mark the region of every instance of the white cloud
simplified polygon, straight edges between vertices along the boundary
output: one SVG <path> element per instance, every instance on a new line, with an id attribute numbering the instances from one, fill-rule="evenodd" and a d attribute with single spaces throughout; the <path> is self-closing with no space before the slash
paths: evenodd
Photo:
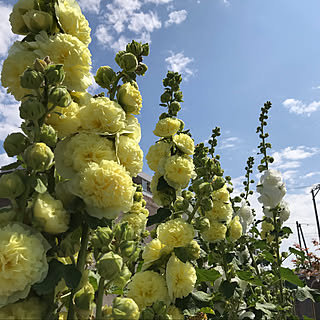
<path id="1" fill-rule="evenodd" d="M 231 137 L 227 138 L 221 139 L 220 144 L 218 144 L 218 148 L 221 149 L 228 149 L 236 147 L 237 143 L 241 140 L 237 137 Z"/>
<path id="2" fill-rule="evenodd" d="M 12 10 L 12 6 L 6 5 L 1 2 L 0 3 L 0 40 L 1 38 L 0 47 L 0 56 L 5 56 L 7 53 L 9 48 L 14 40 L 16 40 L 20 37 L 13 34 L 12 34 L 9 20 L 9 16 Z"/>
<path id="3" fill-rule="evenodd" d="M 304 178 L 308 178 L 312 177 L 316 175 L 320 175 L 320 171 L 315 171 L 317 172 L 311 172 L 305 175 Z"/>
<path id="4" fill-rule="evenodd" d="M 166 4 L 172 2 L 172 0 L 146 0 L 143 2 L 148 3 L 153 3 L 158 5 L 161 4 Z"/>
<path id="5" fill-rule="evenodd" d="M 110 34 L 110 29 L 104 25 L 98 25 L 96 29 L 95 35 L 98 41 L 99 42 L 105 46 L 111 46 L 113 42 L 113 38 Z"/>
<path id="6" fill-rule="evenodd" d="M 161 22 L 158 17 L 156 13 L 152 12 L 146 13 L 140 12 L 132 15 L 129 22 L 128 29 L 138 34 L 144 31 L 150 32 L 149 33 L 154 31 L 154 29 L 158 29 L 161 28 Z"/>
<path id="7" fill-rule="evenodd" d="M 4 166 L 16 161 L 15 158 L 12 158 L 8 157 L 6 153 L 2 153 L 1 155 L 0 153 L 0 167 Z"/>
<path id="8" fill-rule="evenodd" d="M 126 46 L 130 40 L 131 39 L 124 37 L 126 36 L 121 35 L 118 39 L 118 40 L 113 43 L 112 42 L 111 48 L 116 52 L 121 50 L 125 50 Z"/>
<path id="9" fill-rule="evenodd" d="M 230 6 L 231 5 L 229 1 L 227 0 L 223 0 L 223 2 L 226 6 Z"/>
<path id="10" fill-rule="evenodd" d="M 171 51 L 171 56 L 165 59 L 167 63 L 168 69 L 182 74 L 185 78 L 186 80 L 191 76 L 195 73 L 194 72 L 189 66 L 190 63 L 193 62 L 193 58 L 191 58 L 184 56 L 183 52 L 182 52 L 175 54 Z"/>
<path id="11" fill-rule="evenodd" d="M 171 25 L 172 24 L 179 24 L 186 20 L 187 16 L 187 11 L 183 9 L 184 10 L 174 11 L 169 13 L 169 18 L 165 23 L 165 25 L 166 27 Z"/>
<path id="12" fill-rule="evenodd" d="M 100 10 L 100 4 L 101 0 L 79 0 L 79 4 L 82 10 L 85 11 L 92 12 L 98 14 Z"/>
<path id="13" fill-rule="evenodd" d="M 312 112 L 314 112 L 320 109 L 320 101 L 314 101 L 311 103 L 307 104 L 302 102 L 302 101 L 294 99 L 286 99 L 283 103 L 284 107 L 288 109 L 290 113 L 303 114 L 307 114 L 305 115 L 310 116 Z"/>

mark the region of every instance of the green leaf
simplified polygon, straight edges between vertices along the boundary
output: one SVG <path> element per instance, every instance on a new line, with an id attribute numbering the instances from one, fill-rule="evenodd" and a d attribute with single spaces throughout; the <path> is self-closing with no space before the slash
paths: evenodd
<path id="1" fill-rule="evenodd" d="M 290 247 L 289 250 L 289 251 L 297 256 L 302 257 L 300 258 L 305 258 L 305 255 L 303 251 L 302 250 L 298 250 L 294 248 Z"/>
<path id="2" fill-rule="evenodd" d="M 172 211 L 170 209 L 164 208 L 159 208 L 156 214 L 148 217 L 147 226 L 151 226 L 151 225 L 163 222 L 166 219 L 172 214 Z"/>
<path id="3" fill-rule="evenodd" d="M 47 277 L 40 283 L 34 284 L 33 288 L 39 296 L 40 295 L 44 295 L 49 293 L 54 290 L 59 281 L 62 279 L 63 275 L 63 263 L 59 262 L 58 260 L 54 259 L 49 262 L 49 267 Z"/>
<path id="4" fill-rule="evenodd" d="M 211 301 L 213 297 L 213 296 L 202 291 L 194 291 L 196 292 L 192 292 L 191 294 L 194 299 L 198 301 L 207 303 Z"/>
<path id="5" fill-rule="evenodd" d="M 175 255 L 179 258 L 177 259 L 181 260 L 184 264 L 185 263 L 188 261 L 188 256 L 186 254 L 186 249 L 183 247 L 178 247 L 174 248 L 174 250 Z"/>
<path id="6" fill-rule="evenodd" d="M 200 312 L 202 312 L 206 314 L 213 314 L 214 315 L 215 314 L 214 310 L 209 307 L 204 307 L 200 309 Z"/>
<path id="7" fill-rule="evenodd" d="M 72 264 L 66 264 L 68 265 L 63 265 L 63 277 L 65 281 L 67 286 L 72 289 L 73 289 L 77 288 L 80 282 L 82 276 L 80 271 Z"/>
<path id="8" fill-rule="evenodd" d="M 282 280 L 285 280 L 294 284 L 300 287 L 303 287 L 304 285 L 304 284 L 299 278 L 291 269 L 282 267 L 280 269 L 280 273 Z"/>
<path id="9" fill-rule="evenodd" d="M 314 318 L 311 318 L 307 316 L 303 315 L 303 320 L 314 320 Z"/>
<path id="10" fill-rule="evenodd" d="M 236 272 L 237 276 L 242 280 L 246 281 L 252 284 L 259 286 L 263 286 L 263 285 L 262 281 L 258 278 L 254 277 L 254 275 L 249 271 L 242 271 L 240 270 Z"/>
<path id="11" fill-rule="evenodd" d="M 47 187 L 46 186 L 40 178 L 36 178 L 34 186 L 33 186 L 35 191 L 36 191 L 41 194 L 46 192 L 47 191 Z"/>
<path id="12" fill-rule="evenodd" d="M 274 257 L 271 253 L 267 251 L 263 251 L 263 253 L 264 259 L 271 263 L 274 262 Z"/>
<path id="13" fill-rule="evenodd" d="M 3 171 L 12 170 L 18 168 L 22 163 L 23 162 L 19 160 L 17 161 L 12 163 L 1 167 L 0 170 Z"/>
<path id="14" fill-rule="evenodd" d="M 264 240 L 260 240 L 256 241 L 254 246 L 256 247 L 254 248 L 260 249 L 262 250 L 267 248 L 267 246 L 268 246 L 266 241 Z"/>
<path id="15" fill-rule="evenodd" d="M 213 283 L 216 280 L 221 277 L 221 275 L 217 270 L 213 269 L 208 270 L 206 269 L 196 268 L 197 279 L 197 283 L 206 282 L 204 281 L 209 281 Z"/>
<path id="16" fill-rule="evenodd" d="M 314 298 L 309 290 L 310 289 L 306 286 L 305 286 L 302 288 L 299 287 L 296 292 L 296 299 L 302 302 L 303 301 L 307 300 L 305 299 L 310 299 L 314 302 L 315 302 Z"/>
<path id="17" fill-rule="evenodd" d="M 222 282 L 219 288 L 219 291 L 228 299 L 232 297 L 235 291 L 238 286 L 238 283 L 236 282 L 229 282 L 226 280 Z"/>
<path id="18" fill-rule="evenodd" d="M 276 306 L 274 304 L 270 303 L 259 303 L 257 302 L 255 306 L 256 309 L 259 310 L 260 310 L 268 316 L 272 317 L 272 312 L 270 312 L 276 310 Z"/>

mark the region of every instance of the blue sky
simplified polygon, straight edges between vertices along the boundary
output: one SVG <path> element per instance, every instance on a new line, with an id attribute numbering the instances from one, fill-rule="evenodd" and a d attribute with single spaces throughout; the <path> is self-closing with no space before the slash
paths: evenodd
<path id="1" fill-rule="evenodd" d="M 182 85 L 184 101 L 180 115 L 190 129 L 196 142 L 206 141 L 215 126 L 220 126 L 222 134 L 217 150 L 226 174 L 233 177 L 237 191 L 241 183 L 247 158 L 254 153 L 259 141 L 255 133 L 261 106 L 269 99 L 273 104 L 270 114 L 270 123 L 268 127 L 276 161 L 273 167 L 280 170 L 284 175 L 288 191 L 287 197 L 292 213 L 288 226 L 294 228 L 296 219 L 300 221 L 308 239 L 317 237 L 310 191 L 311 186 L 320 182 L 320 146 L 319 142 L 320 114 L 320 41 L 320 22 L 319 18 L 320 4 L 319 0 L 271 0 L 267 1 L 245 0 L 81 0 L 80 4 L 92 28 L 92 42 L 89 47 L 93 57 L 92 74 L 102 65 L 109 65 L 117 70 L 113 55 L 132 39 L 150 43 L 151 51 L 145 62 L 150 68 L 145 76 L 138 79 L 143 98 L 143 108 L 139 118 L 142 128 L 141 146 L 145 153 L 157 139 L 152 133 L 159 115 L 163 111 L 159 105 L 159 97 L 162 92 L 162 81 L 168 69 L 180 72 L 185 76 Z M 0 88 L 0 141 L 19 125 L 17 104 Z M 0 1 L 0 60 L 6 59 L 7 51 L 15 37 L 11 33 L 7 18 L 15 1 Z M 0 154 L 1 165 L 8 162 L 7 156 Z M 93 86 L 90 92 L 100 92 L 97 87 Z M 153 174 L 145 164 L 144 172 Z M 320 212 L 320 193 L 317 201 Z M 253 198 L 253 206 L 259 206 Z"/>

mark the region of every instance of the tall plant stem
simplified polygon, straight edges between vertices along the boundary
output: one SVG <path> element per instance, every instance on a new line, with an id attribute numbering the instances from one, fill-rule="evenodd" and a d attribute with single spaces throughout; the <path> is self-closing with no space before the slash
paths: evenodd
<path id="1" fill-rule="evenodd" d="M 89 229 L 88 224 L 84 222 L 82 226 L 81 246 L 80 249 L 77 262 L 77 268 L 81 273 L 82 274 L 83 273 L 86 260 L 87 252 L 87 248 L 89 236 Z M 74 294 L 76 293 L 75 289 L 73 289 L 70 296 L 69 307 L 67 320 L 74 320 L 75 318 L 75 313 L 73 301 Z"/>
<path id="2" fill-rule="evenodd" d="M 96 320 L 101 319 L 102 312 L 102 308 L 104 292 L 105 278 L 101 277 L 99 281 L 98 292 L 97 296 L 96 311 Z"/>

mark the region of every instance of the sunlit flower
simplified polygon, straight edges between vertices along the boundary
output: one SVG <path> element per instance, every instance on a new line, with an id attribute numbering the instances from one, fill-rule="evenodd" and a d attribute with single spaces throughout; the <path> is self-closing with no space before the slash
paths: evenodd
<path id="1" fill-rule="evenodd" d="M 181 123 L 178 119 L 172 118 L 165 118 L 160 120 L 159 120 L 154 131 L 153 132 L 156 136 L 163 137 L 169 137 L 174 135 L 179 129 L 181 125 Z"/>
<path id="2" fill-rule="evenodd" d="M 194 153 L 194 148 L 195 148 L 193 139 L 188 135 L 183 133 L 181 133 L 173 136 L 173 140 L 177 147 L 184 153 L 188 155 L 193 155 Z"/>
<path id="3" fill-rule="evenodd" d="M 134 236 L 137 237 L 145 230 L 147 219 L 146 215 L 145 215 L 142 213 L 137 214 L 133 213 L 129 214 L 127 214 L 123 215 L 121 221 L 124 222 L 128 222 L 128 225 L 132 228 L 134 232 Z"/>
<path id="4" fill-rule="evenodd" d="M 163 244 L 160 240 L 156 238 L 151 241 L 146 245 L 142 254 L 142 257 L 144 261 L 143 268 L 143 269 L 147 269 L 148 267 L 152 265 L 152 263 L 159 259 L 163 255 L 168 254 L 171 252 L 171 248 Z"/>
<path id="5" fill-rule="evenodd" d="M 160 141 L 153 145 L 151 146 L 146 156 L 146 158 L 149 168 L 154 171 L 157 171 L 158 166 L 161 159 L 167 159 L 171 154 L 170 152 L 171 146 L 170 144 L 162 141 Z"/>
<path id="6" fill-rule="evenodd" d="M 211 221 L 210 223 L 210 227 L 201 233 L 205 241 L 214 242 L 216 241 L 225 239 L 227 228 L 223 223 L 220 223 L 215 221 Z"/>
<path id="7" fill-rule="evenodd" d="M 241 237 L 242 233 L 242 226 L 240 222 L 239 216 L 235 216 L 232 220 L 229 225 L 229 235 L 231 240 L 237 240 Z"/>
<path id="8" fill-rule="evenodd" d="M 210 221 L 213 220 L 221 222 L 225 222 L 229 223 L 231 221 L 233 213 L 233 209 L 231 204 L 230 202 L 214 201 L 213 203 L 213 207 L 210 211 L 206 211 L 205 214 L 210 220 Z"/>
<path id="9" fill-rule="evenodd" d="M 127 113 L 135 114 L 136 115 L 140 114 L 140 112 L 142 105 L 142 98 L 140 93 L 138 89 L 133 85 L 129 82 L 123 84 L 118 91 L 118 101 L 119 103 Z"/>

